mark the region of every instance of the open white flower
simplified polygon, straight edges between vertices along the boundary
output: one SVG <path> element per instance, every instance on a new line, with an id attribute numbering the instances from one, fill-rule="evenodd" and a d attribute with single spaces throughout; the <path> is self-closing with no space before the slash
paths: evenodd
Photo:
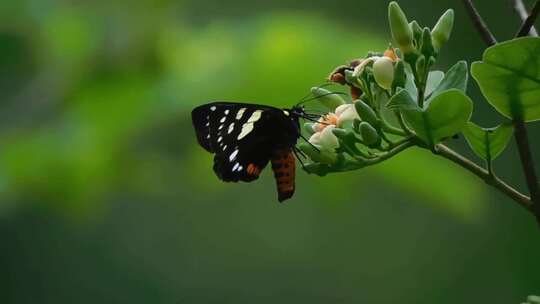
<path id="1" fill-rule="evenodd" d="M 334 125 L 334 127 L 337 123 L 338 117 L 335 113 L 329 113 L 319 118 L 318 123 L 314 124 L 313 129 L 314 132 L 320 132 L 326 127 L 330 125 Z M 344 105 L 337 107 L 336 110 L 343 106 Z"/>
<path id="2" fill-rule="evenodd" d="M 343 127 L 346 122 L 350 122 L 354 120 L 355 119 L 360 119 L 360 118 L 355 108 L 354 104 L 346 104 L 338 107 L 335 112 L 337 117 L 336 127 Z"/>
<path id="3" fill-rule="evenodd" d="M 339 146 L 339 141 L 332 131 L 336 127 L 333 125 L 327 125 L 321 132 L 317 132 L 312 135 L 309 140 L 310 143 L 322 151 L 329 151 L 334 152 Z"/>

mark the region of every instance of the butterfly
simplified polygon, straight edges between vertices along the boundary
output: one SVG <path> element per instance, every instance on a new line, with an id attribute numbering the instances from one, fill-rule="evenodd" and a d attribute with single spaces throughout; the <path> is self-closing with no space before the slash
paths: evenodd
<path id="1" fill-rule="evenodd" d="M 301 135 L 299 119 L 303 117 L 310 117 L 304 111 L 303 107 L 295 106 L 289 109 L 282 109 L 264 105 L 229 102 L 214 102 L 196 107 L 192 112 L 192 120 L 198 142 L 205 150 L 214 154 L 214 163 L 213 168 L 218 178 L 226 182 L 236 182 L 240 181 L 249 182 L 256 180 L 270 161 L 277 185 L 278 201 L 282 202 L 292 197 L 295 190 L 295 174 L 296 168 L 295 157 L 299 151 L 295 146 Z"/>

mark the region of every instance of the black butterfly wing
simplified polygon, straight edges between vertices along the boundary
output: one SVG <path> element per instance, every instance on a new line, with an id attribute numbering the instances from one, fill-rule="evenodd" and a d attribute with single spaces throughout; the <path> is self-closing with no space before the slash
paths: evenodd
<path id="1" fill-rule="evenodd" d="M 266 106 L 238 103 L 217 102 L 195 108 L 192 113 L 193 123 L 199 144 L 209 152 L 215 153 L 214 162 L 214 171 L 219 178 L 225 181 L 251 181 L 257 179 L 259 175 L 271 158 L 272 142 L 270 129 L 273 116 L 277 115 L 281 110 Z"/>

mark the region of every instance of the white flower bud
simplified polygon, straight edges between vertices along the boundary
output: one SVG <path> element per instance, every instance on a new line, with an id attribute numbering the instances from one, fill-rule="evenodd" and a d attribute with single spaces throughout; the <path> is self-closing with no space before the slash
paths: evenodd
<path id="1" fill-rule="evenodd" d="M 384 56 L 378 59 L 373 65 L 373 74 L 376 81 L 379 86 L 385 89 L 390 90 L 394 79 L 394 68 L 392 59 L 388 57 Z"/>
<path id="2" fill-rule="evenodd" d="M 381 57 L 375 56 L 374 56 L 364 59 L 358 66 L 357 65 L 353 71 L 353 77 L 359 77 L 362 72 L 367 65 L 375 61 Z"/>

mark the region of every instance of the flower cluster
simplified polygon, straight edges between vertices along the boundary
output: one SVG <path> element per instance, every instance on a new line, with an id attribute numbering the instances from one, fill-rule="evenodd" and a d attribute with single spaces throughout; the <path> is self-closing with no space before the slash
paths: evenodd
<path id="1" fill-rule="evenodd" d="M 319 174 L 356 169 L 379 162 L 412 145 L 421 145 L 415 132 L 422 136 L 422 130 L 416 128 L 425 125 L 420 119 L 402 114 L 411 109 L 417 110 L 422 108 L 430 68 L 433 64 L 443 43 L 448 40 L 453 22 L 453 13 L 450 9 L 439 20 L 431 32 L 427 27 L 422 30 L 415 21 L 408 23 L 406 17 L 397 4 L 393 2 L 389 6 L 389 17 L 394 41 L 399 48 L 388 47 L 385 51 L 368 53 L 365 57 L 352 60 L 348 64 L 339 66 L 330 73 L 328 80 L 337 85 L 346 86 L 349 90 L 350 99 L 344 99 L 341 93 L 336 93 L 320 87 L 312 88 L 312 93 L 329 111 L 314 123 L 306 123 L 304 130 L 309 136 L 308 143 L 300 144 L 300 148 L 313 162 L 306 166 L 306 170 Z M 393 120 L 388 120 L 388 113 L 396 115 Z M 427 147 L 435 141 L 427 139 Z M 405 89 L 411 90 L 403 95 Z M 399 127 L 395 127 L 394 123 L 399 123 Z"/>

